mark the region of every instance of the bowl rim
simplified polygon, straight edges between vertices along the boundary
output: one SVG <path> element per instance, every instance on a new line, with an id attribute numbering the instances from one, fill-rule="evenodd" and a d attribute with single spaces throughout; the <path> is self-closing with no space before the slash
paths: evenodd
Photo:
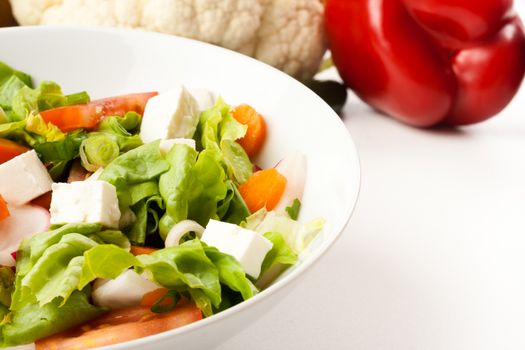
<path id="1" fill-rule="evenodd" d="M 40 35 L 44 32 L 50 33 L 68 31 L 103 34 L 118 34 L 124 36 L 138 36 L 156 38 L 156 40 L 170 40 L 174 42 L 180 42 L 210 50 L 222 51 L 224 55 L 228 55 L 247 62 L 251 65 L 262 65 L 286 79 L 292 80 L 294 85 L 303 90 L 307 97 L 328 107 L 331 112 L 330 118 L 334 120 L 340 127 L 345 129 L 347 141 L 352 147 L 350 151 L 355 159 L 354 176 L 356 181 L 348 185 L 355 195 L 353 200 L 343 211 L 345 219 L 336 226 L 331 227 L 330 231 L 335 232 L 334 237 L 310 254 L 297 268 L 256 295 L 249 299 L 231 307 L 221 312 L 193 323 L 157 334 L 137 339 L 105 346 L 98 348 L 106 350 L 121 350 L 131 347 L 137 347 L 162 341 L 180 334 L 189 333 L 229 318 L 272 296 L 283 289 L 286 285 L 291 284 L 320 261 L 341 236 L 354 214 L 361 191 L 361 162 L 351 133 L 338 115 L 316 94 L 301 82 L 272 66 L 249 56 L 219 46 L 196 40 L 169 34 L 148 31 L 143 29 L 117 28 L 71 25 L 47 25 L 43 26 L 31 26 L 9 27 L 0 28 L 0 35 L 11 32 L 16 33 L 35 33 Z"/>

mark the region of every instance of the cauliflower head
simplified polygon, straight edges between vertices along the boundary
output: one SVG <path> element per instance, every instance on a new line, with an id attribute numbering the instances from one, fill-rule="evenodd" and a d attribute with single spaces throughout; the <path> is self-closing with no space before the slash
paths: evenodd
<path id="1" fill-rule="evenodd" d="M 90 25 L 136 28 L 166 33 L 200 40 L 244 53 L 269 64 L 301 80 L 309 79 L 317 72 L 326 48 L 326 42 L 324 32 L 323 0 L 11 0 L 14 15 L 21 25 L 54 24 L 67 24 Z"/>

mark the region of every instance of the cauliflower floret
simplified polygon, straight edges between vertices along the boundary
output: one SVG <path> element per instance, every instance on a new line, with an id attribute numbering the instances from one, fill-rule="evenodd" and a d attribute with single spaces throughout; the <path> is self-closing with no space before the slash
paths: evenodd
<path id="1" fill-rule="evenodd" d="M 309 79 L 316 73 L 326 48 L 323 18 L 324 8 L 321 0 L 137 0 L 11 0 L 14 14 L 21 25 L 54 24 L 72 24 L 138 28 L 192 38 L 228 48 L 251 56 L 274 66 L 299 79 Z"/>

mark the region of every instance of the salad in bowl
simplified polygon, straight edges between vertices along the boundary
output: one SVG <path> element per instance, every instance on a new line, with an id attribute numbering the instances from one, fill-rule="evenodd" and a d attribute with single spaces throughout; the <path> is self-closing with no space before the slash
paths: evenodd
<path id="1" fill-rule="evenodd" d="M 144 92 L 92 100 L 86 91 L 64 94 L 58 83 L 43 81 L 35 87 L 29 75 L 0 62 L 0 257 L 0 346 L 5 347 L 35 343 L 37 349 L 80 349 L 98 347 L 141 338 L 193 323 L 221 312 L 256 295 L 296 262 L 298 257 L 323 228 L 325 220 L 318 218 L 304 223 L 298 221 L 307 171 L 307 157 L 300 152 L 293 152 L 273 166 L 261 169 L 255 160 L 271 130 L 256 109 L 246 104 L 231 106 L 214 91 L 180 85 L 162 92 Z"/>

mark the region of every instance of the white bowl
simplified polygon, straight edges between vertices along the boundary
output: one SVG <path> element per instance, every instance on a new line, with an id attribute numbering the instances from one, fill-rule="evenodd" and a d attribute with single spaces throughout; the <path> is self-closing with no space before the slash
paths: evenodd
<path id="1" fill-rule="evenodd" d="M 230 104 L 247 103 L 252 105 L 265 116 L 269 129 L 267 142 L 257 163 L 263 167 L 273 166 L 277 161 L 297 149 L 307 155 L 308 163 L 307 180 L 300 221 L 324 216 L 327 223 L 322 233 L 311 245 L 308 253 L 302 255 L 299 263 L 290 269 L 268 288 L 251 299 L 214 316 L 178 329 L 134 341 L 110 346 L 104 349 L 157 349 L 178 348 L 188 350 L 214 347 L 234 334 L 274 306 L 297 285 L 299 279 L 335 242 L 349 220 L 357 200 L 360 180 L 358 157 L 352 140 L 344 125 L 328 105 L 303 85 L 281 72 L 250 58 L 215 46 L 176 37 L 139 31 L 61 27 L 25 27 L 0 29 L 0 60 L 18 69 L 32 74 L 37 80 L 46 79 L 58 82 L 67 93 L 86 89 L 94 98 L 151 90 L 163 91 L 179 84 L 210 89 L 219 93 Z M 297 310 L 297 317 L 301 318 L 301 310 Z"/>

